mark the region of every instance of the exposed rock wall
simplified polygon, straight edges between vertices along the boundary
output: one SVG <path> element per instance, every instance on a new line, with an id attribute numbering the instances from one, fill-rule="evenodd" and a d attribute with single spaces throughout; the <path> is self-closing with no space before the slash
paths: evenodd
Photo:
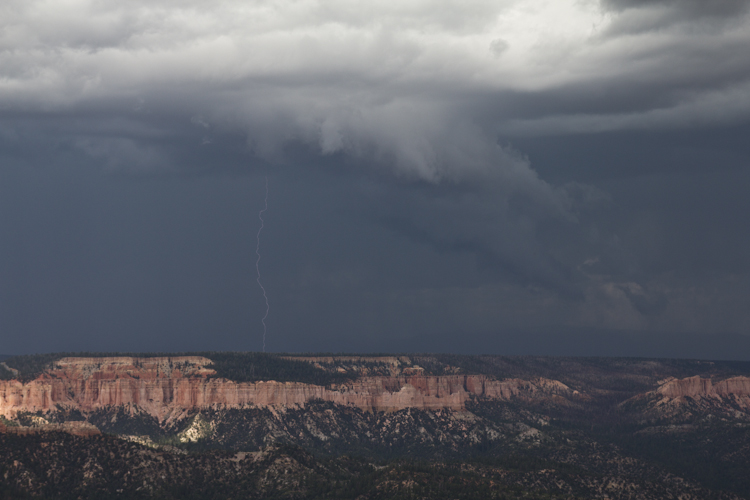
<path id="1" fill-rule="evenodd" d="M 623 408 L 635 408 L 640 418 L 661 419 L 672 419 L 677 422 L 682 421 L 689 422 L 691 418 L 705 414 L 722 415 L 734 418 L 750 419 L 750 377 L 739 376 L 717 381 L 697 376 L 682 379 L 670 378 L 660 381 L 659 387 L 652 391 L 637 395 L 622 403 Z"/>
<path id="2" fill-rule="evenodd" d="M 390 411 L 407 408 L 430 409 L 463 409 L 466 401 L 472 396 L 500 399 L 515 397 L 532 397 L 538 393 L 566 393 L 570 390 L 562 383 L 542 379 L 533 382 L 516 379 L 497 381 L 481 375 L 460 375 L 440 376 L 406 375 L 390 377 L 365 377 L 346 384 L 330 387 L 294 382 L 239 382 L 209 377 L 214 371 L 206 367 L 212 361 L 202 357 L 141 358 L 120 357 L 116 358 L 63 358 L 36 379 L 25 384 L 17 380 L 0 381 L 0 414 L 11 418 L 20 411 L 34 412 L 65 408 L 89 412 L 101 408 L 120 405 L 135 405 L 160 419 L 191 409 L 212 407 L 237 408 L 248 406 L 300 406 L 312 400 L 320 400 L 357 407 L 365 410 Z"/>
<path id="3" fill-rule="evenodd" d="M 698 398 L 713 397 L 727 397 L 731 396 L 740 397 L 746 397 L 750 396 L 750 378 L 742 376 L 734 377 L 713 383 L 710 379 L 705 379 L 698 376 L 681 379 L 672 378 L 664 381 L 655 392 L 667 398 L 680 398 L 689 397 L 694 399 Z"/>

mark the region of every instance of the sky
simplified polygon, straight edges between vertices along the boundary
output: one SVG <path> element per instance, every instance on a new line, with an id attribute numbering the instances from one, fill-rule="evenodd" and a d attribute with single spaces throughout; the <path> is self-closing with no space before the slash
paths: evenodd
<path id="1" fill-rule="evenodd" d="M 272 352 L 440 352 L 567 355 L 676 356 L 750 360 L 750 4 L 743 0 L 428 0 L 367 2 L 300 0 L 198 2 L 190 0 L 5 0 L 0 7 L 0 354 L 64 351 L 129 351 L 262 350 L 265 304 L 255 267 L 269 299 L 266 346 Z M 268 208 L 259 234 L 268 180 Z"/>

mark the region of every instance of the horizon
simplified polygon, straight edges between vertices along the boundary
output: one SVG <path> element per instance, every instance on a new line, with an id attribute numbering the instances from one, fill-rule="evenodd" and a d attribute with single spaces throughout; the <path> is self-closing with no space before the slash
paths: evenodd
<path id="1" fill-rule="evenodd" d="M 737 334 L 708 335 L 677 333 L 653 337 L 650 332 L 604 331 L 594 330 L 580 333 L 577 339 L 580 343 L 570 346 L 572 335 L 559 336 L 552 332 L 544 339 L 551 343 L 545 347 L 529 347 L 529 342 L 539 344 L 540 338 L 524 336 L 525 343 L 518 340 L 503 350 L 473 351 L 454 345 L 443 349 L 429 350 L 408 349 L 400 350 L 345 350 L 337 351 L 327 350 L 315 351 L 311 350 L 291 351 L 227 350 L 201 348 L 186 350 L 179 349 L 155 350 L 89 350 L 85 349 L 71 350 L 66 349 L 0 354 L 0 361 L 15 356 L 54 354 L 74 355 L 80 353 L 101 355 L 120 354 L 132 356 L 149 354 L 184 355 L 213 353 L 249 353 L 298 356 L 311 355 L 345 356 L 350 355 L 360 356 L 439 355 L 530 357 L 597 358 L 699 360 L 703 361 L 750 362 L 750 337 Z M 581 346 L 585 341 L 596 343 L 587 349 Z"/>

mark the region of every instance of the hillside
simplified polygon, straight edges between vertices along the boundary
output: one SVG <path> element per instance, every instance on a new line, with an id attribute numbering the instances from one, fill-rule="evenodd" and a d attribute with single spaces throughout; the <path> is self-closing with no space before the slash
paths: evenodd
<path id="1" fill-rule="evenodd" d="M 0 388 L 0 476 L 7 474 L 6 498 L 23 493 L 42 498 L 68 483 L 80 497 L 102 498 L 121 490 L 138 498 L 160 491 L 164 498 L 179 498 L 180 484 L 197 495 L 199 491 L 284 498 L 458 498 L 461 483 L 488 495 L 465 498 L 570 498 L 750 498 L 750 481 L 745 472 L 750 462 L 750 363 L 688 360 L 420 355 L 320 355 L 312 356 L 242 353 L 120 354 L 68 354 L 10 357 Z M 186 478 L 170 482 L 148 474 L 166 459 L 174 469 L 170 476 Z M 118 472 L 135 467 L 144 476 L 133 483 L 118 477 Z M 69 459 L 94 466 L 97 472 L 82 476 L 80 468 L 64 466 Z M 256 457 L 272 455 L 290 467 L 269 471 L 267 462 Z M 227 471 L 190 473 L 208 461 Z M 275 486 L 264 487 L 258 478 L 286 478 Z M 104 458 L 120 448 L 127 459 L 119 462 Z M 60 466 L 60 474 L 43 476 L 42 471 Z M 57 456 L 40 450 L 59 449 Z M 325 486 L 335 477 L 336 489 Z"/>

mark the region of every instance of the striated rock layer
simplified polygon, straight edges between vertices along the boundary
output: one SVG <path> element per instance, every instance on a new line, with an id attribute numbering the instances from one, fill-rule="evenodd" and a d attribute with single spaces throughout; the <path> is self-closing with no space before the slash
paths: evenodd
<path id="1" fill-rule="evenodd" d="M 750 378 L 742 376 L 733 377 L 713 383 L 710 379 L 705 379 L 698 376 L 681 379 L 672 378 L 664 381 L 656 391 L 659 395 L 669 398 L 682 398 L 689 397 L 693 399 L 711 397 L 750 397 Z"/>
<path id="2" fill-rule="evenodd" d="M 638 414 L 642 417 L 661 419 L 667 418 L 688 421 L 694 417 L 707 414 L 728 416 L 732 418 L 750 419 L 750 377 L 737 376 L 717 381 L 697 376 L 680 379 L 670 378 L 660 381 L 659 387 L 652 391 L 637 395 L 622 403 L 623 408 L 637 408 Z"/>
<path id="3" fill-rule="evenodd" d="M 420 374 L 361 378 L 346 384 L 328 387 L 296 382 L 239 382 L 209 377 L 216 373 L 208 367 L 212 361 L 206 357 L 187 357 L 138 358 L 126 357 L 94 358 L 63 358 L 35 380 L 25 383 L 16 380 L 0 381 L 0 416 L 13 417 L 19 412 L 45 412 L 56 409 L 74 409 L 86 413 L 102 408 L 120 405 L 136 406 L 161 420 L 183 413 L 187 410 L 205 408 L 239 408 L 251 406 L 302 406 L 313 400 L 321 400 L 343 405 L 349 405 L 369 411 L 393 411 L 407 408 L 463 410 L 466 401 L 472 396 L 499 399 L 518 397 L 531 398 L 538 394 L 570 394 L 568 387 L 557 381 L 542 379 L 531 381 L 512 379 L 499 381 L 482 375 L 425 376 Z"/>

